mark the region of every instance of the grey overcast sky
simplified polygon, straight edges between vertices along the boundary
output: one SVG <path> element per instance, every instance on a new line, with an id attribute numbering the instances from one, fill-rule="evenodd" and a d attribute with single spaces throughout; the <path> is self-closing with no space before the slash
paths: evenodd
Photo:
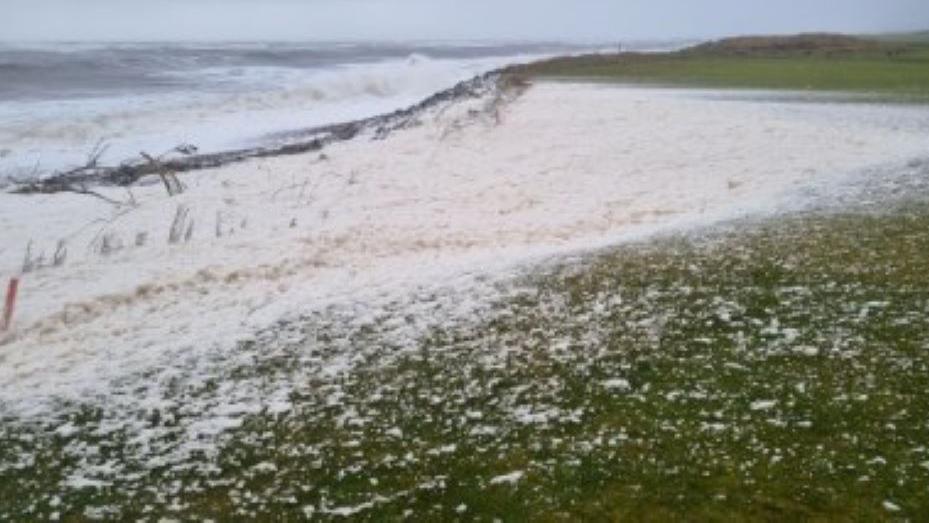
<path id="1" fill-rule="evenodd" d="M 929 29 L 929 0 L 0 0 L 0 40 L 320 40 L 343 39 L 522 39 L 597 40 L 719 36 L 732 34 L 813 31 L 873 32 L 899 30 Z"/>

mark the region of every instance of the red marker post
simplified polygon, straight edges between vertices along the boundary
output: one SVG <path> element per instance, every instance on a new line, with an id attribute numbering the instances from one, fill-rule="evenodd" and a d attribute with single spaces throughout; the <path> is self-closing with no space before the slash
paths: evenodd
<path id="1" fill-rule="evenodd" d="M 0 324 L 0 330 L 6 331 L 11 327 L 12 321 L 18 289 L 19 279 L 14 277 L 10 279 L 7 291 L 2 321 Z"/>

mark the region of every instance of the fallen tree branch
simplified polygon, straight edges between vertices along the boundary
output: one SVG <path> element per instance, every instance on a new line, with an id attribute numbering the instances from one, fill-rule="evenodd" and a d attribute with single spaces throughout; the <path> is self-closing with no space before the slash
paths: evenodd
<path id="1" fill-rule="evenodd" d="M 153 157 L 158 161 L 153 163 L 144 157 L 140 160 L 124 162 L 115 166 L 101 166 L 98 161 L 107 148 L 101 143 L 93 149 L 85 165 L 67 171 L 54 173 L 47 177 L 31 180 L 12 180 L 14 187 L 11 193 L 28 194 L 67 192 L 77 184 L 93 184 L 117 186 L 130 186 L 144 176 L 169 171 L 174 174 L 217 167 L 251 159 L 301 154 L 320 150 L 331 143 L 349 140 L 366 131 L 371 131 L 374 139 L 384 139 L 393 132 L 416 125 L 419 117 L 426 110 L 453 101 L 484 96 L 500 88 L 498 84 L 507 72 L 502 68 L 462 82 L 453 87 L 435 94 L 415 105 L 389 113 L 346 123 L 326 125 L 299 131 L 271 134 L 268 139 L 281 145 L 240 149 L 216 153 L 198 154 L 195 147 L 185 145 L 172 149 L 168 154 L 178 152 L 183 156 L 176 158 Z"/>
<path id="2" fill-rule="evenodd" d="M 67 192 L 91 196 L 95 197 L 115 206 L 133 205 L 133 201 L 126 202 L 115 200 L 105 196 L 95 191 L 88 189 L 85 187 L 66 187 L 60 192 Z"/>

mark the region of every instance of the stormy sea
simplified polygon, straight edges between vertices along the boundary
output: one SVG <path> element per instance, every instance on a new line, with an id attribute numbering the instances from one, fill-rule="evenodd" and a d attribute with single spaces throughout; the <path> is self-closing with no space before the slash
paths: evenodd
<path id="1" fill-rule="evenodd" d="M 91 152 L 103 150 L 100 161 L 112 164 L 137 157 L 142 150 L 156 155 L 180 144 L 193 144 L 203 153 L 267 144 L 277 134 L 366 117 L 405 107 L 465 79 L 508 64 L 554 55 L 586 51 L 583 46 L 554 43 L 462 43 L 420 42 L 238 43 L 84 43 L 0 44 L 0 178 L 31 178 L 84 163 Z"/>

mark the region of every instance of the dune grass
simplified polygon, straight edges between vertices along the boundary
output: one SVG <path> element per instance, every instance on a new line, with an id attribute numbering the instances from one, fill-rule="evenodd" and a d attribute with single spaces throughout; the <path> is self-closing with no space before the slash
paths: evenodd
<path id="1" fill-rule="evenodd" d="M 676 53 L 602 55 L 555 59 L 536 63 L 517 70 L 522 74 L 538 78 L 582 79 L 628 83 L 676 86 L 829 91 L 844 91 L 883 95 L 922 102 L 929 101 L 929 42 L 907 42 L 903 45 L 887 44 L 826 51 L 812 49 L 778 50 L 751 48 L 743 51 L 714 48 L 696 48 Z"/>

